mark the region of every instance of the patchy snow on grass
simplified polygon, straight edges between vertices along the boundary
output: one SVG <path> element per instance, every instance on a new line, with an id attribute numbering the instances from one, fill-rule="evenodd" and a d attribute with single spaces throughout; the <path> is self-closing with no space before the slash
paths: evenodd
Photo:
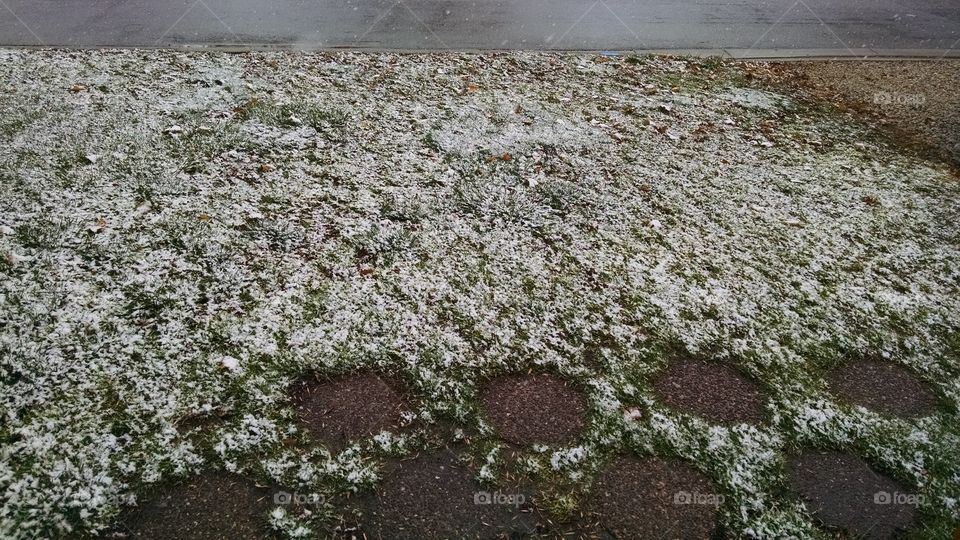
<path id="1" fill-rule="evenodd" d="M 481 463 L 483 480 L 492 480 L 500 468 L 476 404 L 479 385 L 490 375 L 542 366 L 577 381 L 592 405 L 589 427 L 575 445 L 524 455 L 527 470 L 549 477 L 559 470 L 585 492 L 594 473 L 616 452 L 661 453 L 687 458 L 723 490 L 722 523 L 735 535 L 766 538 L 814 535 L 814 523 L 801 506 L 780 496 L 782 453 L 802 445 L 836 446 L 857 452 L 891 474 L 918 485 L 934 528 L 958 519 L 957 409 L 960 404 L 960 187 L 943 166 L 903 153 L 860 125 L 748 84 L 735 66 L 690 60 L 543 54 L 440 55 L 1 51 L 0 61 L 0 537 L 23 538 L 105 530 L 124 499 L 150 483 L 210 466 L 241 470 L 326 495 L 365 488 L 377 480 L 377 459 L 428 444 L 431 423 L 452 422 Z M 379 369 L 406 381 L 418 425 L 408 440 L 380 434 L 336 454 L 287 444 L 302 437 L 285 390 L 291 381 L 309 371 L 338 373 L 361 367 Z M 655 404 L 649 379 L 678 349 L 735 363 L 765 387 L 770 422 L 756 427 L 718 428 Z M 903 362 L 938 391 L 943 411 L 922 421 L 885 418 L 834 402 L 819 376 L 823 369 L 861 354 Z M 272 524 L 294 537 L 323 529 L 326 512 L 307 517 L 276 512 Z M 187 418 L 212 418 L 216 427 L 193 433 L 182 427 Z"/>

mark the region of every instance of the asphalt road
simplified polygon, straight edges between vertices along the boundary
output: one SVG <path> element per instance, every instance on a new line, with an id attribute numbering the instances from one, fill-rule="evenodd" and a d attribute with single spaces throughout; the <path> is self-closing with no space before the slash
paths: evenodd
<path id="1" fill-rule="evenodd" d="M 482 49 L 579 49 L 602 50 L 654 49 L 833 49 L 850 53 L 873 49 L 960 49 L 960 0 L 415 0 L 0 0 L 0 45 L 94 47 L 267 46 L 309 48 Z"/>

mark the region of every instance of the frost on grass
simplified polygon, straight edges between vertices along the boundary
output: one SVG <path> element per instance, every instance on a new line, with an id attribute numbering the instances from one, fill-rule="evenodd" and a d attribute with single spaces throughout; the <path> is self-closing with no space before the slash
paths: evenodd
<path id="1" fill-rule="evenodd" d="M 724 489 L 723 526 L 748 537 L 806 536 L 814 525 L 801 506 L 778 496 L 783 450 L 792 445 L 843 446 L 921 490 L 934 528 L 959 518 L 957 464 L 960 328 L 960 189 L 942 166 L 902 154 L 863 129 L 763 89 L 748 88 L 734 66 L 690 61 L 533 54 L 402 56 L 9 51 L 0 53 L 0 415 L 0 537 L 25 537 L 102 529 L 144 484 L 210 466 L 281 478 L 310 492 L 349 491 L 376 481 L 376 452 L 415 451 L 418 438 L 398 446 L 381 434 L 337 454 L 286 445 L 299 434 L 285 389 L 306 372 L 342 373 L 359 368 L 379 369 L 409 382 L 417 421 L 444 420 L 489 439 L 476 406 L 479 382 L 498 374 L 545 366 L 590 391 L 588 428 L 575 447 L 536 448 L 523 459 L 529 470 L 587 484 L 614 451 L 669 454 L 688 459 Z M 657 404 L 649 379 L 677 349 L 732 361 L 769 388 L 770 425 L 743 430 L 714 426 Z M 943 405 L 936 415 L 914 421 L 883 417 L 834 402 L 818 373 L 848 357 L 868 354 L 904 364 L 933 386 Z M 184 439 L 176 430 L 177 421 L 213 411 L 223 420 L 203 440 Z M 273 525 L 295 536 L 322 524 L 276 512 Z M 494 440 L 475 445 L 481 459 Z"/>

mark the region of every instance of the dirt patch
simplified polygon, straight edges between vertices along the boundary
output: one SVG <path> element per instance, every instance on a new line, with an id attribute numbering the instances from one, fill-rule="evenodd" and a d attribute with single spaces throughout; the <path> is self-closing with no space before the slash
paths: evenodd
<path id="1" fill-rule="evenodd" d="M 179 433 L 184 436 L 204 436 L 209 434 L 233 416 L 228 412 L 216 411 L 215 412 L 194 414 L 181 418 L 176 424 L 176 428 Z"/>
<path id="2" fill-rule="evenodd" d="M 609 465 L 595 483 L 590 501 L 591 512 L 600 523 L 601 527 L 616 538 L 705 539 L 713 536 L 717 528 L 718 503 L 723 502 L 711 481 L 690 466 L 683 463 L 653 458 L 638 459 L 622 458 Z"/>
<path id="3" fill-rule="evenodd" d="M 654 382 L 654 390 L 658 399 L 670 408 L 698 415 L 711 422 L 730 425 L 740 423 L 760 424 L 763 420 L 763 396 L 756 385 L 725 364 L 695 360 L 681 360 L 672 363 Z"/>
<path id="4" fill-rule="evenodd" d="M 911 417 L 927 415 L 936 411 L 937 399 L 930 389 L 905 368 L 895 363 L 863 359 L 847 363 L 829 372 L 826 377 L 831 392 L 842 400 L 874 411 L 886 415 L 902 417 Z"/>
<path id="5" fill-rule="evenodd" d="M 915 507 L 907 491 L 895 481 L 874 471 L 861 459 L 849 454 L 832 451 L 809 451 L 789 458 L 787 464 L 787 477 L 791 488 L 802 497 L 808 509 L 822 525 L 831 530 L 841 531 L 854 536 L 879 539 L 894 538 L 909 527 L 913 521 Z"/>
<path id="6" fill-rule="evenodd" d="M 584 398 L 571 384 L 551 374 L 501 376 L 489 382 L 481 392 L 482 413 L 492 424 L 501 438 L 509 442 L 521 445 L 566 443 L 575 438 L 584 428 L 586 407 Z"/>
<path id="7" fill-rule="evenodd" d="M 331 379 L 308 378 L 296 384 L 292 392 L 302 424 L 310 435 L 336 448 L 344 447 L 351 440 L 370 436 L 385 430 L 395 429 L 401 426 L 405 402 L 399 393 L 379 375 L 368 371 Z"/>
<path id="8" fill-rule="evenodd" d="M 116 532 L 135 539 L 165 540 L 213 539 L 236 540 L 273 538 L 267 519 L 267 514 L 272 506 L 273 491 L 267 487 L 260 487 L 247 479 L 227 473 L 209 472 L 187 479 L 180 483 L 157 488 L 140 502 L 138 507 L 122 513 Z"/>
<path id="9" fill-rule="evenodd" d="M 362 511 L 359 537 L 378 539 L 471 538 L 500 538 L 521 537 L 535 531 L 535 520 L 529 507 L 530 495 L 506 489 L 500 491 L 488 486 L 481 486 L 475 479 L 474 473 L 458 462 L 453 451 L 447 450 L 442 452 L 396 463 L 386 473 L 375 494 L 366 497 L 360 504 Z"/>
<path id="10" fill-rule="evenodd" d="M 932 147 L 943 157 L 960 165 L 960 94 L 956 90 L 960 85 L 960 60 L 943 60 L 936 62 L 912 61 L 880 62 L 807 62 L 770 64 L 778 83 L 803 90 L 817 99 L 865 114 L 877 125 L 900 136 L 907 136 Z"/>

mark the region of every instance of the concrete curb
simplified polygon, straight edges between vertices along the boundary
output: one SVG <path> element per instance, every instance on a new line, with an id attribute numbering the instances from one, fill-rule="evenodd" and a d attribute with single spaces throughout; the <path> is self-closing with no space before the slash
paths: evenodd
<path id="1" fill-rule="evenodd" d="M 878 60 L 901 59 L 935 60 L 951 58 L 960 58 L 960 50 L 952 49 L 877 49 L 864 48 L 855 50 L 843 49 L 724 49 L 725 55 L 737 59 L 776 60 Z"/>
<path id="2" fill-rule="evenodd" d="M 231 53 L 258 52 L 379 52 L 405 54 L 433 54 L 456 53 L 476 54 L 513 52 L 570 53 L 591 53 L 618 56 L 632 54 L 646 54 L 701 57 L 719 57 L 740 60 L 775 61 L 852 61 L 875 60 L 879 61 L 902 60 L 936 61 L 946 59 L 960 59 L 960 49 L 879 49 L 863 48 L 854 50 L 846 49 L 784 49 L 696 48 L 636 49 L 607 51 L 598 49 L 412 49 L 369 47 L 307 47 L 282 44 L 183 44 L 175 46 L 150 46 L 136 47 L 116 46 L 94 47 L 57 47 L 29 45 L 0 45 L 0 50 L 159 50 L 200 51 Z"/>

